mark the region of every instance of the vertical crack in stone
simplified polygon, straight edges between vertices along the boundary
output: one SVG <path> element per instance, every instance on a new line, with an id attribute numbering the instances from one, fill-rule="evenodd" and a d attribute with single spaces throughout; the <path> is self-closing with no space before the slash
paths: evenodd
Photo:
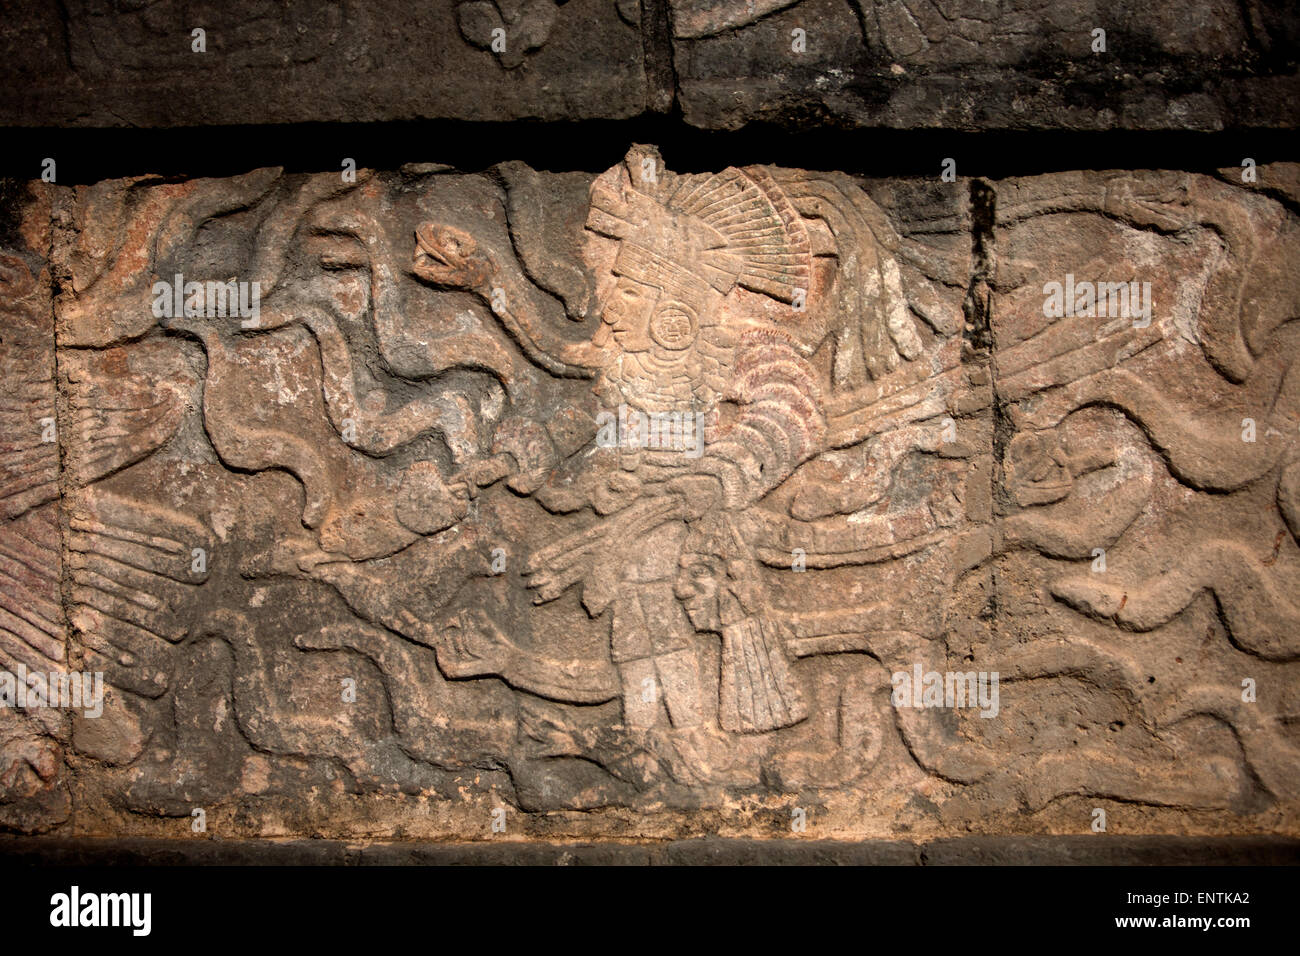
<path id="1" fill-rule="evenodd" d="M 45 251 L 48 265 L 53 365 L 55 392 L 55 413 L 58 460 L 57 477 L 58 496 L 56 504 L 59 545 L 59 599 L 65 643 L 65 666 L 71 671 L 82 669 L 83 653 L 79 643 L 74 638 L 74 630 L 71 622 L 72 584 L 69 572 L 70 504 L 73 500 L 67 459 L 69 450 L 67 443 L 71 422 L 60 364 L 59 322 L 56 304 L 60 292 L 71 289 L 70 270 L 63 255 L 71 246 L 71 240 L 66 234 L 72 227 L 76 194 L 74 189 L 52 186 L 48 247 Z"/>
<path id="2" fill-rule="evenodd" d="M 971 239 L 972 243 L 970 279 L 963 304 L 966 350 L 972 366 L 973 383 L 990 390 L 993 429 L 991 481 L 993 555 L 997 555 L 1001 548 L 1000 517 L 1005 508 L 1004 458 L 1012 429 L 998 385 L 996 337 L 992 325 L 992 293 L 990 284 L 996 267 L 994 227 L 996 219 L 996 194 L 990 182 L 977 179 L 970 183 Z M 995 621 L 998 613 L 998 566 L 995 560 L 991 565 L 991 585 L 990 610 Z"/>

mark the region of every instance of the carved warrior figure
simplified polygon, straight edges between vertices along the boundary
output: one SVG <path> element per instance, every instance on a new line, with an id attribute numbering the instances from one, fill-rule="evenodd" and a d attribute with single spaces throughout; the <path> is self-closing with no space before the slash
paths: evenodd
<path id="1" fill-rule="evenodd" d="M 67 373 L 66 467 L 72 488 L 65 562 L 75 647 L 123 693 L 113 735 L 74 741 L 79 752 L 127 766 L 215 682 L 187 656 L 200 640 L 222 640 L 205 660 L 234 660 L 230 696 L 241 734 L 262 753 L 334 756 L 365 786 L 432 787 L 429 766 L 509 766 L 512 781 L 556 780 L 553 757 L 577 757 L 570 793 L 608 804 L 660 783 L 656 759 L 676 782 L 851 781 L 868 772 L 892 728 L 925 773 L 967 790 L 972 807 L 1001 799 L 1039 809 L 1063 793 L 1104 792 L 1141 800 L 1227 806 L 1246 770 L 1196 743 L 1157 768 L 1152 761 L 1189 717 L 1208 714 L 1235 729 L 1250 772 L 1273 794 L 1294 798 L 1297 760 L 1278 712 L 1247 704 L 1208 669 L 1189 693 L 1160 698 L 1143 632 L 1179 635 L 1209 590 L 1234 650 L 1283 668 L 1295 662 L 1293 581 L 1297 537 L 1300 477 L 1295 441 L 1300 377 L 1294 364 L 1293 217 L 1202 177 L 1052 177 L 1006 189 L 996 208 L 1002 246 L 996 389 L 1009 422 L 998 511 L 991 492 L 989 337 L 961 325 L 960 295 L 974 303 L 965 224 L 889 217 L 849 176 L 771 168 L 677 177 L 639 148 L 591 189 L 585 255 L 598 284 L 596 334 L 565 335 L 587 298 L 581 282 L 561 295 L 524 252 L 534 221 L 500 214 L 554 181 L 515 172 L 504 197 L 482 177 L 428 177 L 419 190 L 340 187 L 335 175 L 281 184 L 277 170 L 202 185 L 149 187 L 135 227 L 110 230 L 151 245 L 113 258 L 73 257 L 76 295 L 60 301 L 60 374 Z M 1231 252 L 1203 295 L 1195 352 L 1160 309 L 1146 328 L 1080 316 L 1041 321 L 1042 266 L 1015 262 L 1016 247 L 1063 266 L 1055 214 L 1120 221 L 1125 242 L 1138 230 L 1219 235 Z M 10 415 L 6 547 L 35 572 L 24 590 L 11 589 L 0 653 L 62 659 L 53 455 L 39 451 L 28 408 L 55 397 L 52 321 L 28 337 L 26 312 L 0 345 L 32 391 Z M 1003 675 L 1008 715 L 1058 705 L 1104 727 L 1119 716 L 1139 742 L 1058 753 L 1049 740 L 1014 755 L 981 724 L 925 708 L 873 711 L 891 671 L 948 670 L 967 655 Z M 380 668 L 400 746 L 381 707 L 328 736 L 319 729 L 335 715 L 263 710 L 287 695 L 263 688 L 329 668 L 329 657 L 277 648 L 279 621 L 210 611 L 234 575 L 332 615 L 291 638 L 301 650 L 358 652 Z M 227 210 L 261 207 L 252 274 L 266 293 L 260 328 L 179 318 L 149 329 L 151 277 L 182 271 L 198 228 Z M 1024 641 L 976 618 L 997 560 L 1056 598 L 1039 609 L 1055 637 Z M 704 447 L 592 447 L 593 410 L 703 422 Z M 485 552 L 507 536 L 533 551 L 524 575 L 544 609 L 522 614 L 513 576 L 487 582 L 513 608 L 508 637 L 479 610 Z M 1172 562 L 1157 574 L 1125 558 L 1144 545 L 1163 482 L 1188 501 L 1185 526 L 1232 528 L 1213 540 L 1165 546 Z M 51 787 L 60 747 L 25 721 L 0 732 L 50 742 L 28 750 L 20 789 Z M 1225 407 L 1183 406 L 1163 393 L 1176 375 L 1202 394 L 1236 395 Z M 296 476 L 304 494 L 274 498 L 263 526 L 262 490 L 288 487 L 281 475 L 249 485 L 247 476 L 275 468 Z M 429 288 L 468 290 L 490 307 L 513 342 L 450 296 Z M 1281 515 L 1264 512 L 1273 555 L 1261 560 L 1250 521 L 1275 496 Z M 231 499 L 243 509 L 230 542 L 206 518 Z M 171 439 L 206 463 L 188 479 L 174 477 Z M 533 520 L 584 531 L 539 548 Z M 467 495 L 499 480 L 531 502 L 493 493 L 472 510 Z M 1270 410 L 1255 443 L 1243 444 L 1237 423 Z M 250 389 L 266 380 L 290 383 L 268 402 L 249 402 Z M 145 780 L 171 794 L 184 759 Z M 1110 549 L 1107 576 L 1068 565 Z M 309 587 L 291 578 L 332 586 L 358 620 Z M 592 621 L 555 600 L 577 585 Z M 797 544 L 812 574 L 782 581 Z M 287 267 L 298 235 L 308 256 L 305 278 Z M 174 556 L 207 552 L 214 577 Z M 127 587 L 152 595 L 145 609 L 119 600 Z M 37 303 L 24 266 L 14 300 Z M 590 786 L 593 764 L 615 781 Z M 183 427 L 198 408 L 203 434 Z M 1084 689 L 1052 691 L 1083 674 Z"/>
<path id="2" fill-rule="evenodd" d="M 691 733 L 701 725 L 700 663 L 692 646 L 690 623 L 675 593 L 688 541 L 724 541 L 732 589 L 721 595 L 727 609 L 709 617 L 723 638 L 718 722 L 728 732 L 762 732 L 797 724 L 808 712 L 790 672 L 783 643 L 770 616 L 756 614 L 757 566 L 734 523 L 736 515 L 765 495 L 817 451 L 825 427 L 815 375 L 801 354 L 799 339 L 781 321 L 801 310 L 812 283 L 812 257 L 808 231 L 779 186 L 763 169 L 729 169 L 714 175 L 674 176 L 648 152 L 637 151 L 594 183 L 587 229 L 615 245 L 597 296 L 602 322 L 586 355 L 572 349 L 559 357 L 596 368 L 595 392 L 602 406 L 702 424 L 703 453 L 680 431 L 669 447 L 646 448 L 625 430 L 597 467 L 605 482 L 593 488 L 593 506 L 606 516 L 596 528 L 567 537 L 535 554 L 526 569 L 539 603 L 553 600 L 573 584 L 582 585 L 584 605 L 594 614 L 612 608 L 611 652 L 621 685 L 625 722 L 633 730 L 648 730 L 657 718 L 661 693 L 672 726 Z M 529 674 L 546 674 L 546 664 L 515 648 L 505 678 L 527 688 Z M 462 636 L 461 653 L 483 637 Z M 455 659 L 457 648 L 443 648 L 444 657 Z M 635 556 L 627 556 L 630 540 L 637 540 Z"/>

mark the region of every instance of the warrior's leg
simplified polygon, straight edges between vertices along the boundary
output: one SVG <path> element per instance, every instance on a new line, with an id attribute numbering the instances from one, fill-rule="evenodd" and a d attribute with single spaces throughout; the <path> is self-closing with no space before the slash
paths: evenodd
<path id="1" fill-rule="evenodd" d="M 669 718 L 674 728 L 684 728 L 698 726 L 702 721 L 701 705 L 703 697 L 696 654 L 689 650 L 682 650 L 658 656 L 655 662 Z"/>
<path id="2" fill-rule="evenodd" d="M 623 690 L 624 722 L 630 731 L 646 732 L 655 724 L 658 713 L 660 689 L 656 677 L 654 663 L 650 658 L 621 661 L 617 666 Z"/>

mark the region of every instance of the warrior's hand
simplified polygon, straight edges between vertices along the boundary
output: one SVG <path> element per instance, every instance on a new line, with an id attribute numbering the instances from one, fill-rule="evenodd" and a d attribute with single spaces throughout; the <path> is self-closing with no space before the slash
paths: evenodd
<path id="1" fill-rule="evenodd" d="M 475 498 L 479 489 L 490 485 L 515 472 L 516 468 L 513 457 L 505 454 L 498 454 L 489 458 L 477 460 L 467 465 L 454 475 L 447 485 L 448 490 L 457 495 L 462 494 L 471 499 Z"/>
<path id="2" fill-rule="evenodd" d="M 524 567 L 524 575 L 529 578 L 528 587 L 538 591 L 535 603 L 545 603 L 556 598 L 572 585 L 591 578 L 597 568 L 604 568 L 614 563 L 649 532 L 665 522 L 683 517 L 682 504 L 676 496 L 659 496 L 640 500 L 585 530 L 566 537 L 532 555 Z"/>

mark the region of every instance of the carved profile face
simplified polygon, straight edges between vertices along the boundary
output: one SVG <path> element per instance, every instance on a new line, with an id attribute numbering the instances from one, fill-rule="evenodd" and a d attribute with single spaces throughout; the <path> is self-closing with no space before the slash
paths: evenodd
<path id="1" fill-rule="evenodd" d="M 615 342 L 624 352 L 635 353 L 649 351 L 655 343 L 651 333 L 651 323 L 660 294 L 654 287 L 620 276 L 603 303 L 602 320 L 609 325 Z"/>
<path id="2" fill-rule="evenodd" d="M 602 308 L 602 320 L 609 325 L 614 341 L 624 353 L 654 352 L 660 360 L 672 363 L 683 358 L 701 335 L 700 305 L 667 295 L 653 286 L 619 275 L 614 285 L 604 298 Z"/>

